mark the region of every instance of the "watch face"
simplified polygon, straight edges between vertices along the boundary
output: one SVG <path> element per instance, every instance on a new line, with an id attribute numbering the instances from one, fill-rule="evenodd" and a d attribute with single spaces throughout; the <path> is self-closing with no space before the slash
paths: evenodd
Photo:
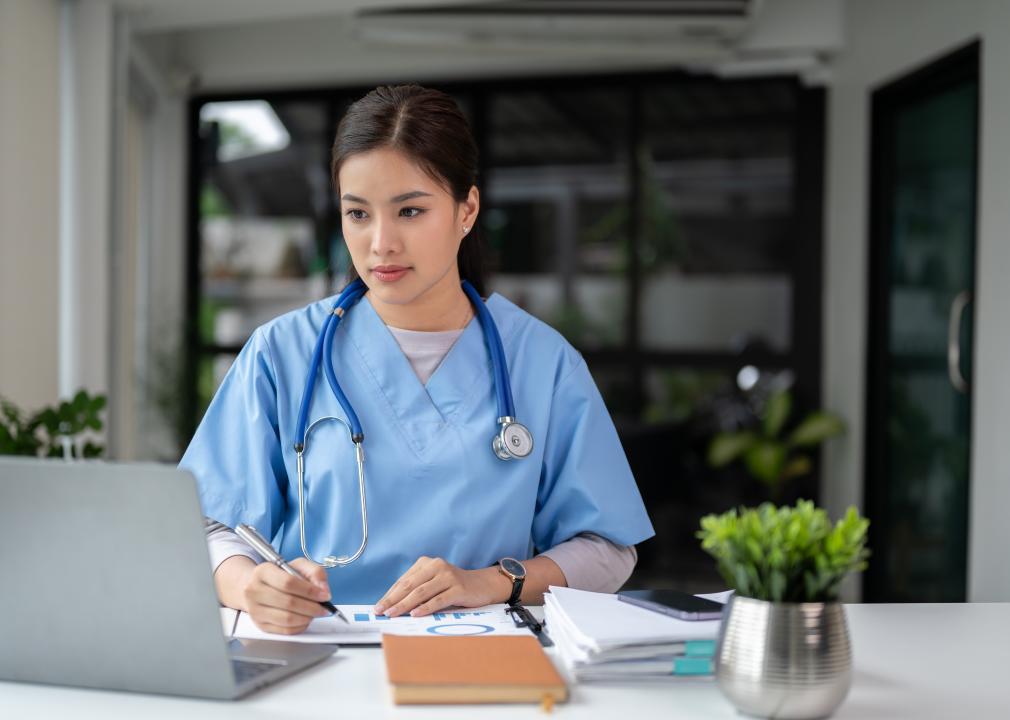
<path id="1" fill-rule="evenodd" d="M 525 578 L 525 568 L 520 562 L 512 558 L 505 558 L 500 561 L 501 567 L 508 573 L 517 578 Z"/>

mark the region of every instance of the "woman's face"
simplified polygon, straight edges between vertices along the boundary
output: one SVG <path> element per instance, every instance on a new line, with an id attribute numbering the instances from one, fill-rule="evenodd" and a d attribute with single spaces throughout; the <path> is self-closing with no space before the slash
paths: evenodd
<path id="1" fill-rule="evenodd" d="M 472 187 L 467 201 L 458 204 L 445 188 L 402 153 L 389 147 L 353 155 L 343 163 L 338 175 L 343 233 L 355 268 L 375 298 L 385 303 L 409 304 L 433 290 L 439 291 L 460 290 L 456 258 L 465 228 L 472 229 L 479 207 L 478 190 Z"/>

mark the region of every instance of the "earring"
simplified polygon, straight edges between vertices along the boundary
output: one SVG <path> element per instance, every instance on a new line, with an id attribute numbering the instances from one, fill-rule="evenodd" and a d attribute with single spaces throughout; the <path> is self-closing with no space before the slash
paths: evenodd
<path id="1" fill-rule="evenodd" d="M 470 228 L 466 226 L 463 226 L 463 231 L 464 235 L 468 233 Z"/>

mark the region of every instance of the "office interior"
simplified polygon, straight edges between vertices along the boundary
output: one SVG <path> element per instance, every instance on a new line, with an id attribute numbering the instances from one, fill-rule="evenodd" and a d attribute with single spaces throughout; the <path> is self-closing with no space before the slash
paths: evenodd
<path id="1" fill-rule="evenodd" d="M 871 568 L 844 587 L 846 601 L 1008 601 L 1010 528 L 1010 411 L 1010 282 L 1010 76 L 1010 4 L 1001 0 L 741 0 L 571 3 L 386 0 L 1 0 L 0 28 L 0 397 L 27 412 L 87 392 L 108 397 L 99 442 L 107 459 L 176 462 L 231 361 L 258 323 L 339 291 L 349 268 L 327 164 L 336 123 L 347 106 L 377 84 L 417 82 L 450 92 L 468 115 L 480 148 L 483 202 L 479 231 L 492 264 L 491 287 L 556 328 L 583 354 L 612 414 L 658 535 L 642 545 L 630 586 L 718 590 L 722 582 L 694 536 L 701 516 L 739 505 L 812 498 L 837 518 L 852 504 L 870 518 Z M 768 395 L 784 388 L 793 397 L 793 421 L 820 408 L 842 417 L 846 431 L 814 450 L 808 472 L 772 487 L 740 467 L 712 468 L 706 450 L 716 432 L 757 426 Z"/>

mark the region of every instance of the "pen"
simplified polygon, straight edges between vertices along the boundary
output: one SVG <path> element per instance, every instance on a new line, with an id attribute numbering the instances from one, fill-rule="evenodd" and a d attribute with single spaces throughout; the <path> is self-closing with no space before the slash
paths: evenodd
<path id="1" fill-rule="evenodd" d="M 307 580 L 304 576 L 286 562 L 262 536 L 254 527 L 246 524 L 238 524 L 235 530 L 236 534 L 251 546 L 268 561 L 276 565 L 291 575 L 300 579 Z M 329 601 L 317 601 L 329 612 L 347 623 L 347 619 L 341 611 Z"/>

